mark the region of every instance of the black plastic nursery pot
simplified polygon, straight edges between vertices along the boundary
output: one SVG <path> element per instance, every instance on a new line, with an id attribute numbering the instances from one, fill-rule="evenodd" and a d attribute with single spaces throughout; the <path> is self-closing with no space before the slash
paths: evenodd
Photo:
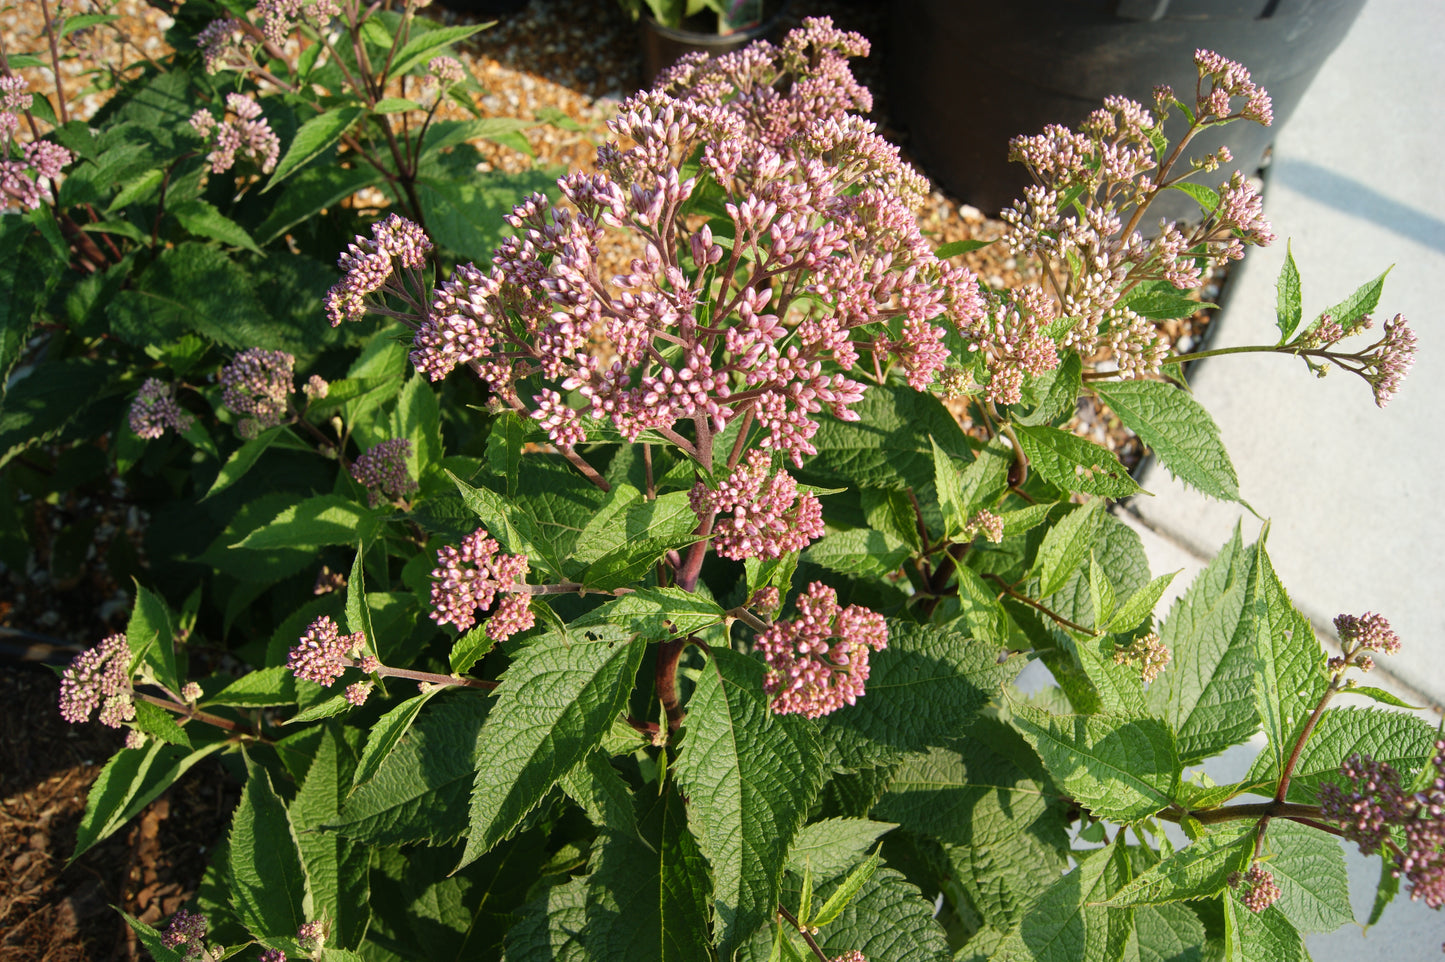
<path id="1" fill-rule="evenodd" d="M 1197 157 L 1227 144 L 1235 159 L 1230 168 L 1254 172 L 1279 128 L 1287 121 L 1326 58 L 1340 42 L 1366 0 L 1008 0 L 980 3 L 957 0 L 893 0 L 887 65 L 892 113 L 910 133 L 912 152 L 931 177 L 955 197 L 993 214 L 1020 197 L 1030 178 L 1022 165 L 1008 162 L 1008 141 L 1016 135 L 1039 133 L 1050 122 L 1076 126 L 1109 95 L 1123 94 L 1151 107 L 1154 85 L 1167 82 L 1186 103 L 1192 99 L 1198 77 L 1192 59 L 1196 48 L 1210 49 L 1245 65 L 1273 98 L 1274 123 L 1269 129 L 1245 120 L 1204 132 L 1191 142 L 1189 153 Z M 1163 217 L 1185 218 L 1196 210 L 1182 194 L 1175 205 L 1150 208 Z M 1186 125 L 1176 110 L 1166 131 L 1176 137 Z"/>
<path id="2" fill-rule="evenodd" d="M 724 35 L 715 32 L 715 20 L 705 13 L 692 17 L 680 28 L 666 27 L 646 14 L 640 19 L 641 89 L 650 88 L 658 74 L 686 53 L 697 52 L 718 55 L 739 49 L 756 40 L 763 39 L 776 40 L 782 16 L 788 6 L 785 1 L 765 7 L 767 14 L 762 22 L 753 27 Z"/>

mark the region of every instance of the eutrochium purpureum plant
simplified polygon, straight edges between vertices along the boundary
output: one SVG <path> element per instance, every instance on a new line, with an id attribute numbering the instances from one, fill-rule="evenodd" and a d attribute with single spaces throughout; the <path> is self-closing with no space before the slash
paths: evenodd
<path id="1" fill-rule="evenodd" d="M 157 959 L 258 958 L 916 962 L 928 960 L 1306 959 L 1302 935 L 1352 922 L 1341 839 L 1383 857 L 1375 918 L 1401 887 L 1436 908 L 1445 897 L 1445 743 L 1414 714 L 1331 705 L 1344 690 L 1401 703 L 1356 679 L 1401 644 L 1381 614 L 1340 615 L 1331 659 L 1274 574 L 1264 543 L 1235 535 L 1159 622 L 1153 613 L 1173 575 L 1151 578 L 1139 538 L 1108 510 L 1140 489 L 1110 452 L 1062 429 L 1082 392 L 1104 400 L 1185 483 L 1224 501 L 1241 496 L 1215 425 L 1176 376 L 1180 363 L 1153 322 L 1189 314 L 1207 269 L 1273 239 L 1255 191 L 1238 174 L 1202 187 L 1227 156 L 1186 160 L 1191 135 L 1216 123 L 1269 120 L 1269 100 L 1240 66 L 1201 50 L 1193 96 L 1161 89 L 1152 108 L 1113 98 L 1076 133 L 1056 127 L 1012 145 L 1039 182 L 1008 215 L 1007 243 L 1042 262 L 1040 286 L 990 292 L 919 233 L 914 214 L 927 185 L 862 118 L 871 101 L 846 68 L 867 42 L 813 19 L 776 47 L 763 43 L 717 60 L 688 59 L 620 107 L 594 173 L 574 173 L 517 206 L 491 262 L 440 269 L 437 238 L 399 213 L 382 218 L 346 248 L 324 312 L 343 328 L 380 316 L 386 324 L 345 377 L 298 383 L 289 353 L 248 349 L 222 369 L 217 409 L 249 426 L 215 483 L 232 487 L 309 446 L 331 481 L 304 499 L 243 508 L 201 562 L 284 566 L 309 598 L 282 615 L 254 672 L 186 677 L 196 618 L 143 588 L 130 623 L 64 672 L 62 713 L 130 729 L 95 786 L 80 832 L 82 848 L 113 831 L 206 754 L 225 753 L 245 779 L 240 801 L 195 902 L 161 929 L 131 923 Z M 1411 363 L 1414 338 L 1398 317 L 1370 347 L 1348 351 L 1339 342 L 1369 326 L 1379 281 L 1306 322 L 1292 264 L 1280 286 L 1278 353 L 1358 372 L 1383 406 Z M 133 399 L 136 432 L 162 436 L 195 416 L 159 378 Z M 486 390 L 464 417 L 485 424 L 473 448 L 451 449 L 437 392 L 461 378 Z M 1266 744 L 1243 781 L 1214 785 L 1197 766 L 1262 731 Z M 1138 232 L 1156 195 L 1176 188 L 1200 200 L 1201 222 Z M 1012 681 L 1037 658 L 1059 685 L 1025 697 Z M 1161 139 L 1164 113 L 1189 121 L 1181 142 Z M 620 276 L 599 266 L 609 247 L 633 254 Z M 977 433 L 966 433 L 942 401 L 965 405 Z"/>

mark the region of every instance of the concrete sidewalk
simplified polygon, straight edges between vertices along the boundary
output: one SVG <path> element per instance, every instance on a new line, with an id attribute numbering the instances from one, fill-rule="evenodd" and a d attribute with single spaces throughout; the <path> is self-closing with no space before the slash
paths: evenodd
<path id="1" fill-rule="evenodd" d="M 1268 545 L 1276 570 L 1298 607 L 1322 630 L 1337 613 L 1379 612 L 1387 616 L 1405 645 L 1398 656 L 1376 660 L 1432 707 L 1445 704 L 1445 511 L 1438 502 L 1445 463 L 1445 341 L 1440 320 L 1445 263 L 1445 108 L 1445 4 L 1415 0 L 1371 0 L 1276 141 L 1264 207 L 1280 238 L 1277 247 L 1251 251 L 1235 275 L 1211 348 L 1275 342 L 1275 282 L 1289 237 L 1301 275 L 1306 317 L 1317 314 L 1393 264 L 1367 345 L 1379 336 L 1379 323 L 1401 312 L 1411 321 L 1421 346 L 1413 371 L 1387 410 L 1376 409 L 1366 383 L 1340 369 L 1317 381 L 1298 359 L 1264 353 L 1208 359 L 1190 373 L 1195 394 L 1216 419 L 1239 475 L 1241 493 L 1271 524 Z M 1140 480 L 1155 496 L 1133 500 L 1155 573 L 1189 567 L 1175 582 L 1182 590 L 1203 559 L 1213 555 L 1242 517 L 1247 537 L 1257 537 L 1261 522 L 1239 506 L 1210 501 L 1175 482 L 1155 463 Z M 1365 939 L 1354 928 L 1307 940 L 1315 960 L 1353 960 L 1383 949 L 1393 962 L 1440 959 L 1445 917 L 1402 895 Z M 1359 919 L 1367 918 L 1380 861 L 1357 856 L 1349 845 L 1352 894 Z M 1254 752 L 1235 752 L 1219 760 L 1217 779 L 1240 777 Z"/>

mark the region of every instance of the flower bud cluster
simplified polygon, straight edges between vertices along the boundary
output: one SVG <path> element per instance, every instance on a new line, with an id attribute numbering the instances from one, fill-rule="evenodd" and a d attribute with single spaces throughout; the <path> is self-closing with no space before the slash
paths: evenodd
<path id="1" fill-rule="evenodd" d="M 1316 794 L 1324 819 L 1339 825 L 1346 838 L 1357 843 L 1364 854 L 1373 854 L 1385 847 L 1395 876 L 1408 880 L 1412 899 L 1423 900 L 1432 908 L 1445 907 L 1445 739 L 1435 741 L 1430 777 L 1421 791 L 1411 793 L 1402 787 L 1399 775 L 1391 766 L 1361 754 L 1353 754 L 1341 765 L 1340 773 L 1347 785 L 1327 781 Z M 1399 845 L 1391 838 L 1392 832 L 1403 838 Z"/>
<path id="2" fill-rule="evenodd" d="M 278 46 L 284 43 L 300 21 L 320 30 L 326 27 L 330 20 L 340 15 L 341 9 L 337 0 L 257 0 L 253 13 L 260 19 L 263 33 L 268 42 Z"/>
<path id="3" fill-rule="evenodd" d="M 132 431 L 141 438 L 151 440 L 161 437 L 169 427 L 182 434 L 190 429 L 194 419 L 179 406 L 174 397 L 173 388 L 158 379 L 150 378 L 145 381 L 130 408 L 128 422 Z"/>
<path id="4" fill-rule="evenodd" d="M 100 722 L 111 728 L 118 728 L 135 717 L 134 696 L 130 671 L 131 651 L 125 634 L 114 634 L 107 637 L 94 647 L 78 655 L 62 673 L 59 694 L 59 710 L 63 719 L 72 724 L 88 721 L 92 713 L 98 709 Z"/>
<path id="5" fill-rule="evenodd" d="M 462 83 L 466 78 L 465 68 L 456 58 L 448 56 L 438 56 L 429 60 L 427 68 L 427 73 L 445 85 L 449 85 Z"/>
<path id="6" fill-rule="evenodd" d="M 287 667 L 296 677 L 329 687 L 352 665 L 352 659 L 361 655 L 367 643 L 363 632 L 342 635 L 339 627 L 331 617 L 323 615 L 311 623 L 295 647 L 288 654 Z"/>
<path id="7" fill-rule="evenodd" d="M 205 916 L 182 909 L 175 913 L 161 938 L 162 945 L 177 952 L 187 962 L 203 962 L 220 956 L 220 952 L 213 952 L 206 947 L 205 940 L 208 928 L 208 921 Z"/>
<path id="8" fill-rule="evenodd" d="M 1157 633 L 1151 632 L 1116 650 L 1114 656 L 1115 663 L 1122 665 L 1137 665 L 1140 669 L 1141 677 L 1144 682 L 1152 682 L 1172 660 L 1172 651 L 1163 645 Z"/>
<path id="9" fill-rule="evenodd" d="M 796 481 L 783 469 L 771 474 L 771 458 L 766 452 L 755 450 L 715 489 L 709 489 L 703 481 L 697 482 L 690 494 L 691 506 L 700 519 L 718 514 L 713 533 L 713 546 L 719 555 L 735 560 L 751 558 L 774 559 L 806 547 L 809 542 L 823 535 L 822 509 L 818 498 L 810 492 L 799 492 Z"/>
<path id="10" fill-rule="evenodd" d="M 915 388 L 932 382 L 947 358 L 936 318 L 971 331 L 983 314 L 975 276 L 935 258 L 913 215 L 928 188 L 868 122 L 847 113 L 870 103 L 847 69 L 847 57 L 866 49 L 867 41 L 814 18 L 778 47 L 763 42 L 714 60 L 691 57 L 623 105 L 609 127 L 618 140 L 598 149 L 599 173 L 572 174 L 559 181 L 563 201 L 555 205 L 539 194 L 526 199 L 507 219 L 516 233 L 495 252 L 489 270 L 465 263 L 436 289 L 415 337 L 412 362 L 435 381 L 460 365 L 470 366 L 503 402 L 538 421 L 555 445 L 586 441 L 589 421 L 609 421 L 629 441 L 656 430 L 691 455 L 710 458 L 675 428 L 682 421 L 700 442 L 744 415 L 761 431 L 760 443 L 802 464 L 822 410 L 850 420 L 864 387 L 847 375 L 864 349 L 897 364 Z M 722 190 L 718 205 L 732 222 L 728 247 L 687 212 L 703 189 Z M 621 276 L 603 277 L 599 253 L 615 231 L 631 234 L 641 253 Z M 616 355 L 600 361 L 588 341 L 600 332 Z M 899 318 L 895 335 L 880 325 Z"/>
<path id="11" fill-rule="evenodd" d="M 351 468 L 351 474 L 354 480 L 368 489 L 369 503 L 374 508 L 384 498 L 393 500 L 402 498 L 418 489 L 418 483 L 408 473 L 407 461 L 411 454 L 411 441 L 397 438 L 384 441 L 370 448 L 356 459 Z"/>
<path id="12" fill-rule="evenodd" d="M 759 636 L 756 645 L 769 666 L 764 689 L 773 696 L 772 710 L 778 714 L 801 714 L 814 719 L 854 703 L 863 694 L 869 674 L 869 652 L 887 648 L 888 632 L 884 617 L 857 604 L 840 608 L 835 590 L 815 581 L 796 600 L 799 617 L 791 621 L 779 621 Z"/>
<path id="13" fill-rule="evenodd" d="M 209 75 L 228 69 L 244 69 L 254 63 L 254 55 L 246 42 L 242 23 L 234 18 L 220 18 L 212 21 L 196 35 L 195 42 L 202 55 L 204 69 Z"/>
<path id="14" fill-rule="evenodd" d="M 73 160 L 70 151 L 53 142 L 38 140 L 24 144 L 21 148 L 23 159 L 11 159 L 14 142 L 19 130 L 19 115 L 30 108 L 34 96 L 27 91 L 27 80 L 17 75 L 0 76 L 0 214 L 16 209 L 33 210 L 51 199 L 51 193 L 45 182 L 53 184 L 63 168 Z"/>
<path id="15" fill-rule="evenodd" d="M 1391 655 L 1398 654 L 1402 644 L 1387 620 L 1383 615 L 1368 612 L 1358 617 L 1342 613 L 1334 618 L 1334 623 L 1342 648 L 1352 654 L 1357 651 L 1376 651 Z"/>
<path id="16" fill-rule="evenodd" d="M 438 550 L 437 567 L 430 573 L 434 581 L 431 591 L 431 618 L 440 625 L 451 624 L 464 633 L 476 623 L 476 612 L 490 610 L 486 631 L 489 638 L 500 641 L 533 626 L 535 619 L 525 581 L 530 567 L 525 556 L 502 553 L 498 542 L 490 537 L 483 527 L 464 538 L 459 547 L 445 546 Z"/>
<path id="17" fill-rule="evenodd" d="M 964 527 L 963 536 L 969 540 L 982 534 L 987 541 L 997 544 L 1002 542 L 1004 533 L 1004 522 L 1002 518 L 987 510 L 979 510 L 968 519 Z"/>
<path id="18" fill-rule="evenodd" d="M 286 411 L 289 397 L 293 388 L 294 357 L 286 352 L 251 348 L 238 353 L 233 360 L 220 371 L 219 381 L 223 389 L 222 403 L 228 410 L 243 417 L 239 429 L 242 436 L 253 437 L 261 430 L 279 425 Z"/>
<path id="19" fill-rule="evenodd" d="M 833 962 L 868 962 L 866 956 L 859 950 L 850 950 L 830 960 Z"/>
<path id="20" fill-rule="evenodd" d="M 274 169 L 279 158 L 280 142 L 262 113 L 260 105 L 253 99 L 238 93 L 229 93 L 225 101 L 228 117 L 218 121 L 209 110 L 202 108 L 190 117 L 190 125 L 197 134 L 214 144 L 214 149 L 206 156 L 210 171 L 214 174 L 220 174 L 232 168 L 238 154 L 249 160 L 264 173 L 270 173 Z"/>
<path id="21" fill-rule="evenodd" d="M 1244 244 L 1267 245 L 1275 239 L 1256 187 L 1239 172 L 1218 186 L 1219 201 L 1196 228 L 1165 221 L 1154 241 L 1146 241 L 1136 227 L 1164 183 L 1181 179 L 1168 171 L 1169 160 L 1156 146 L 1168 108 L 1178 103 L 1169 87 L 1155 92 L 1158 115 L 1125 97 L 1111 97 L 1075 131 L 1053 124 L 1037 135 L 1018 137 L 1011 144 L 1011 158 L 1027 165 L 1036 183 L 1002 217 L 1008 225 L 1004 237 L 1013 253 L 1039 256 L 1049 265 L 1052 293 L 1063 316 L 1075 319 L 1061 343 L 1086 355 L 1109 350 L 1124 376 L 1138 378 L 1157 372 L 1164 350 L 1154 324 L 1125 309 L 1119 298 L 1142 283 L 1162 281 L 1181 291 L 1201 288 L 1206 269 L 1243 256 Z M 1266 124 L 1271 120 L 1269 95 L 1252 83 L 1244 67 L 1206 50 L 1195 55 L 1201 78 L 1195 105 L 1196 127 L 1242 118 Z M 1196 162 L 1195 171 L 1212 171 L 1233 158 L 1225 150 Z M 1240 111 L 1231 111 L 1231 97 L 1247 101 Z"/>
<path id="22" fill-rule="evenodd" d="M 1259 914 L 1276 902 L 1282 893 L 1271 872 L 1265 870 L 1260 863 L 1254 862 L 1241 881 L 1237 875 L 1231 877 L 1231 888 L 1244 884 L 1244 890 L 1240 900 L 1252 913 Z"/>
<path id="23" fill-rule="evenodd" d="M 1403 380 L 1413 365 L 1417 347 L 1416 336 L 1402 315 L 1397 314 L 1393 319 L 1384 323 L 1384 337 L 1373 350 L 1371 367 L 1366 371 L 1366 378 L 1371 385 L 1377 406 L 1383 409 L 1398 391 Z"/>
<path id="24" fill-rule="evenodd" d="M 332 287 L 325 298 L 327 315 L 333 326 L 362 317 L 368 308 L 367 297 L 380 289 L 402 284 L 394 269 L 396 262 L 411 275 L 418 290 L 422 288 L 421 271 L 425 264 L 427 254 L 434 249 L 434 244 L 418 224 L 392 213 L 387 218 L 372 225 L 370 239 L 357 235 L 337 261 L 344 274 L 343 278 Z M 398 287 L 398 293 L 405 293 L 404 288 Z"/>

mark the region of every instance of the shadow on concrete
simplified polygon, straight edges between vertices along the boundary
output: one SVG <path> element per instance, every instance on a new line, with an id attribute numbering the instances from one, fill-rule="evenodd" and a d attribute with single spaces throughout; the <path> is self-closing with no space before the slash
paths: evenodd
<path id="1" fill-rule="evenodd" d="M 1367 185 L 1308 161 L 1278 158 L 1270 171 L 1270 178 L 1275 184 L 1300 193 L 1321 204 L 1369 221 L 1437 251 L 1445 252 L 1445 221 L 1389 197 Z"/>

